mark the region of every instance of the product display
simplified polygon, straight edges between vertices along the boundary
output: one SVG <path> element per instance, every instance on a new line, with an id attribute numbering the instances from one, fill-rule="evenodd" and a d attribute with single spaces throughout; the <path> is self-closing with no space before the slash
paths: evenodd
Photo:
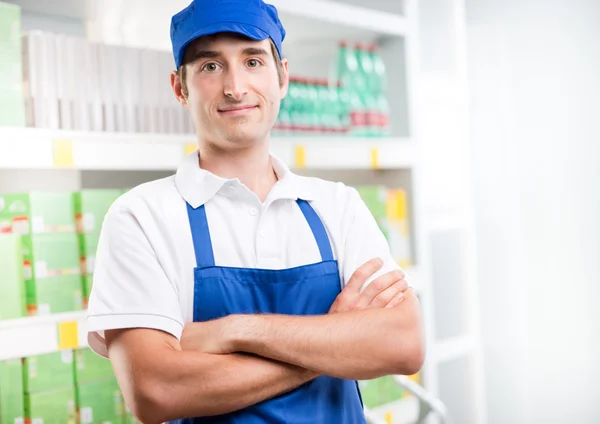
<path id="1" fill-rule="evenodd" d="M 10 424 L 23 422 L 24 413 L 23 382 L 23 366 L 21 360 L 16 359 L 0 362 L 0 424 L 6 423 Z"/>
<path id="2" fill-rule="evenodd" d="M 122 190 L 83 190 L 73 194 L 76 224 L 78 233 L 83 234 L 99 234 L 105 216 L 113 202 L 122 194 Z"/>
<path id="3" fill-rule="evenodd" d="M 90 424 L 94 423 L 113 424 L 122 424 L 125 418 L 125 410 L 122 395 L 116 380 L 113 378 L 107 380 L 77 385 L 76 390 L 76 394 L 78 414 L 80 418 L 79 424 Z"/>
<path id="4" fill-rule="evenodd" d="M 47 354 L 39 355 L 23 359 L 23 387 L 24 393 L 31 393 L 44 392 L 67 387 L 73 387 L 74 383 L 74 368 L 73 363 L 74 357 L 72 349 Z"/>
<path id="5" fill-rule="evenodd" d="M 74 350 L 74 362 L 75 384 L 80 385 L 111 379 L 114 379 L 114 373 L 110 361 L 96 354 L 89 348 Z"/>
<path id="6" fill-rule="evenodd" d="M 20 7 L 12 4 L 0 3 L 0 74 L 3 78 L 0 78 L 0 126 L 8 126 L 21 127 L 25 125 L 24 103 L 22 77 L 21 46 L 21 14 Z"/>
<path id="7" fill-rule="evenodd" d="M 82 309 L 82 285 L 79 253 L 78 236 L 74 233 L 50 233 L 48 234 L 38 234 L 22 237 L 22 241 L 28 315 L 45 315 L 54 313 L 74 311 Z"/>
<path id="8" fill-rule="evenodd" d="M 365 381 L 359 381 L 359 386 L 364 405 L 369 408 L 374 408 L 400 400 L 403 397 L 407 395 L 393 380 L 392 375 Z"/>
<path id="9" fill-rule="evenodd" d="M 25 316 L 26 307 L 25 284 L 23 276 L 23 262 L 21 240 L 18 235 L 10 234 L 0 234 L 0 320 L 19 318 Z"/>
<path id="10" fill-rule="evenodd" d="M 40 233 L 75 232 L 75 221 L 73 212 L 74 208 L 72 194 L 68 192 L 47 192 L 35 191 L 30 193 L 18 194 L 0 194 L 0 233 L 4 232 L 20 234 Z"/>
<path id="11" fill-rule="evenodd" d="M 76 414 L 75 392 L 73 386 L 59 389 L 33 393 L 24 393 L 25 417 L 27 423 L 45 423 L 76 424 L 77 421 Z"/>

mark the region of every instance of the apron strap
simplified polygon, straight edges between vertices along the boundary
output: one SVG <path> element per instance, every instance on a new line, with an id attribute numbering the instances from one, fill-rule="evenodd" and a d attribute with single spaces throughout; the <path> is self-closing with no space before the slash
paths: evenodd
<path id="1" fill-rule="evenodd" d="M 322 257 L 322 261 L 333 261 L 334 258 L 329 238 L 323 223 L 314 209 L 307 201 L 298 198 L 297 203 L 304 215 L 312 231 L 315 238 Z"/>
<path id="2" fill-rule="evenodd" d="M 211 238 L 204 204 L 195 209 L 187 202 L 187 207 L 196 258 L 197 268 L 216 266 L 215 263 Z"/>

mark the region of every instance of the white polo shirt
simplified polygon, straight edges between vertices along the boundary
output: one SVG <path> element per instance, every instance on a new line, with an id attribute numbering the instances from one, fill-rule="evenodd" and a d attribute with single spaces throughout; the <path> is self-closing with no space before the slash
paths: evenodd
<path id="1" fill-rule="evenodd" d="M 195 256 L 186 202 L 195 208 L 204 203 L 212 241 L 216 266 L 273 269 L 284 269 L 320 262 L 321 258 L 313 233 L 296 202 L 298 198 L 308 201 L 319 215 L 327 230 L 335 257 L 338 261 L 342 284 L 346 284 L 356 269 L 372 258 L 381 257 L 385 265 L 370 281 L 383 273 L 399 268 L 391 256 L 387 243 L 377 224 L 356 190 L 342 184 L 295 175 L 275 156 L 270 157 L 278 179 L 264 203 L 237 179 L 224 179 L 200 168 L 196 152 L 186 157 L 174 176 L 143 184 L 125 194 L 114 203 L 104 220 L 97 252 L 93 285 L 88 312 L 89 345 L 98 353 L 107 356 L 103 330 L 129 328 L 146 328 L 162 330 L 180 339 L 185 322 L 193 322 L 193 304 Z"/>

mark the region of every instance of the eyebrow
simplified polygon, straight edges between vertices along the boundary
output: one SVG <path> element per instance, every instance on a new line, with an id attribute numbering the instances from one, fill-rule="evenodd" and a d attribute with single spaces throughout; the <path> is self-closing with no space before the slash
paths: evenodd
<path id="1" fill-rule="evenodd" d="M 242 54 L 250 56 L 264 55 L 264 56 L 268 55 L 267 51 L 266 50 L 262 48 L 252 47 L 247 47 L 249 48 L 245 48 L 242 52 Z"/>
<path id="2" fill-rule="evenodd" d="M 194 56 L 194 60 L 205 58 L 217 58 L 221 56 L 220 52 L 215 51 L 205 50 L 199 50 Z"/>
<path id="3" fill-rule="evenodd" d="M 217 51 L 207 50 L 199 50 L 194 56 L 194 60 L 206 58 L 216 58 L 221 57 L 221 53 Z M 264 56 L 268 55 L 267 51 L 262 48 L 252 47 L 248 47 L 242 50 L 242 54 L 248 56 L 258 56 L 262 55 Z"/>

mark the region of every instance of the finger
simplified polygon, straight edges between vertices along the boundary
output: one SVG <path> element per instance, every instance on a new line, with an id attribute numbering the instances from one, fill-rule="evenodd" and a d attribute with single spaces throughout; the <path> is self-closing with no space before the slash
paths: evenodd
<path id="1" fill-rule="evenodd" d="M 408 287 L 408 283 L 403 279 L 396 281 L 385 290 L 379 293 L 375 296 L 371 302 L 367 307 L 370 308 L 383 308 L 399 294 L 405 291 Z"/>
<path id="2" fill-rule="evenodd" d="M 403 293 L 405 292 L 402 292 L 398 294 L 384 307 L 387 308 L 391 308 L 396 306 L 403 302 L 406 298 L 406 295 Z"/>
<path id="3" fill-rule="evenodd" d="M 395 283 L 403 278 L 404 274 L 401 270 L 394 270 L 380 276 L 370 283 L 360 295 L 360 297 L 357 303 L 357 308 L 362 309 L 366 308 L 375 298 L 377 296 L 389 288 Z"/>
<path id="4" fill-rule="evenodd" d="M 344 290 L 346 290 L 358 294 L 363 285 L 367 280 L 370 277 L 376 272 L 383 266 L 383 261 L 379 258 L 375 258 L 370 260 L 361 266 L 354 272 Z"/>

